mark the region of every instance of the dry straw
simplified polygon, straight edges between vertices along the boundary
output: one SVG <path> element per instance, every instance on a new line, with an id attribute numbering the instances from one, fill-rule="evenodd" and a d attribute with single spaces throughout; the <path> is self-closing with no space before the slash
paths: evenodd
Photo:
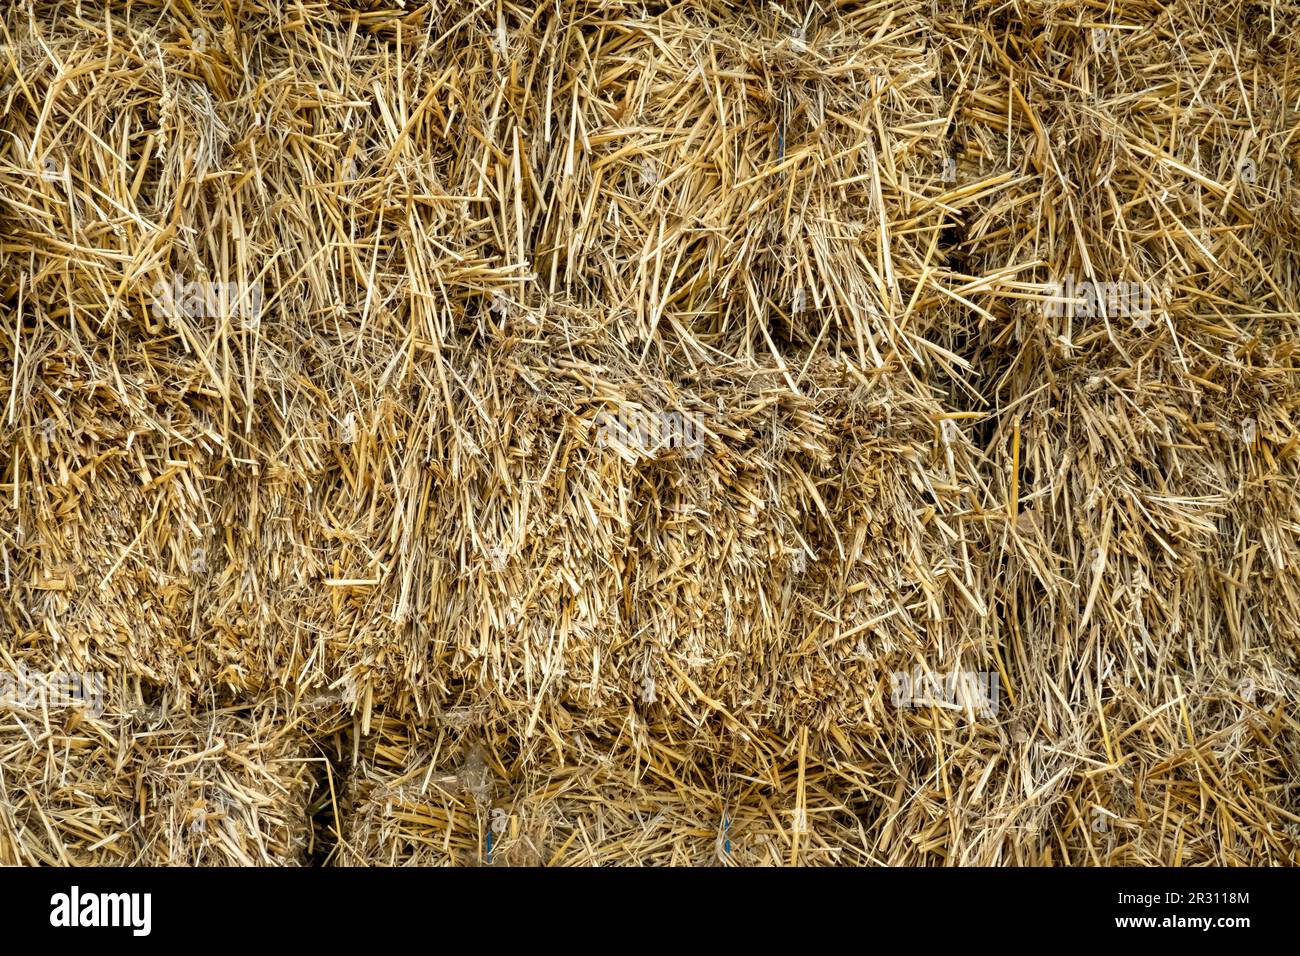
<path id="1" fill-rule="evenodd" d="M 1275 864 L 1300 862 L 1299 628 L 1295 330 L 1300 313 L 1300 56 L 1295 2 L 868 2 L 798 7 L 693 3 L 80 2 L 10 4 L 0 26 L 0 665 L 106 674 L 106 712 L 9 707 L 0 716 L 0 863 L 353 864 Z M 999 705 L 896 699 L 895 673 L 996 674 Z M 616 418 L 689 424 L 690 440 L 631 446 L 600 429 Z M 1112 288 L 1137 289 L 1140 309 L 1091 308 Z"/>

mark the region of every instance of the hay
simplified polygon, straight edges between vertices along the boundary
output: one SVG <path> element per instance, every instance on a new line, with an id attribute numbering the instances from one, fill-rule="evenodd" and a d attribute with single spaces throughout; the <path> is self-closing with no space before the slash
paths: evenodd
<path id="1" fill-rule="evenodd" d="M 566 0 L 558 5 L 243 3 L 237 20 L 219 3 L 29 4 L 0 20 L 0 383 L 0 640 L 8 664 L 109 675 L 104 715 L 0 713 L 0 862 L 460 864 L 504 864 L 1268 864 L 1300 862 L 1296 380 L 1300 203 L 1296 4 L 1080 3 L 671 6 Z M 970 698 L 900 700 L 897 674 L 996 676 L 997 709 Z M 1087 316 L 1089 282 L 1121 293 Z M 212 287 L 264 296 L 238 311 Z"/>
<path id="2" fill-rule="evenodd" d="M 582 756 L 565 766 L 507 753 L 502 764 L 480 744 L 464 743 L 453 728 L 431 733 L 388 719 L 376 725 L 347 790 L 349 830 L 340 845 L 339 862 L 345 865 L 764 865 L 879 862 L 833 774 L 805 763 L 802 776 L 797 755 L 781 768 L 748 766 L 741 780 L 742 755 L 712 752 L 715 741 L 705 737 L 674 741 L 669 730 L 645 751 L 598 752 L 590 738 L 573 741 Z M 798 792 L 804 812 L 795 816 L 786 805 L 789 792 Z"/>
<path id="3" fill-rule="evenodd" d="M 300 749 L 308 742 L 270 706 L 248 710 L 227 708 L 194 715 L 170 713 L 155 705 L 138 703 L 128 711 L 89 716 L 78 710 L 13 709 L 0 726 L 0 865 L 295 865 L 311 858 L 314 837 L 309 804 L 315 784 L 314 764 L 324 758 Z"/>

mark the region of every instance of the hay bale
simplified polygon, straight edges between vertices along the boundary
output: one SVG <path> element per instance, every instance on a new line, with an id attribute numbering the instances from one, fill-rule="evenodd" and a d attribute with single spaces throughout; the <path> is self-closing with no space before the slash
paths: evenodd
<path id="1" fill-rule="evenodd" d="M 10 710 L 0 716 L 0 865 L 104 866 L 130 864 L 140 860 L 140 838 L 135 810 L 135 780 L 126 770 L 125 744 L 116 734 L 112 722 L 81 718 L 76 715 L 39 715 Z"/>
<path id="2" fill-rule="evenodd" d="M 286 725 L 275 707 L 254 709 L 224 708 L 183 720 L 159 714 L 149 722 L 160 729 L 136 734 L 148 751 L 139 768 L 145 808 L 142 823 L 144 862 L 150 865 L 284 866 L 305 864 L 312 858 L 314 839 L 311 804 L 321 777 L 322 758 L 313 752 L 311 742 L 290 723 Z"/>
<path id="3" fill-rule="evenodd" d="M 645 755 L 630 748 L 607 755 L 596 750 L 602 740 L 575 734 L 573 759 L 559 764 L 521 753 L 495 753 L 473 739 L 474 731 L 444 725 L 437 734 L 423 731 L 413 723 L 386 719 L 376 723 L 345 791 L 347 829 L 336 861 L 345 865 L 756 865 L 869 863 L 876 860 L 836 774 L 810 761 L 805 740 L 802 752 L 778 754 L 765 767 L 744 752 L 714 752 L 715 741 L 703 736 L 672 748 L 656 742 Z"/>
<path id="4" fill-rule="evenodd" d="M 142 700 L 134 682 L 59 684 L 49 676 L 71 672 L 30 656 L 16 661 L 0 652 L 8 668 L 0 685 L 5 708 L 0 724 L 0 863 L 13 865 L 282 865 L 306 862 L 315 843 L 310 801 L 328 774 L 310 739 L 271 702 L 258 707 L 236 706 L 188 714 Z"/>

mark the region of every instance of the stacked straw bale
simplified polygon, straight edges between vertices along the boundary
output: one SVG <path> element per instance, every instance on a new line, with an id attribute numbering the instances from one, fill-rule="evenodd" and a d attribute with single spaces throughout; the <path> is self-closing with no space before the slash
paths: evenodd
<path id="1" fill-rule="evenodd" d="M 107 675 L 105 713 L 23 706 L 0 711 L 0 863 L 1097 865 L 1300 864 L 1300 614 L 1296 332 L 1300 309 L 1300 6 L 1293 2 L 1114 2 L 751 4 L 272 2 L 27 2 L 0 19 L 0 665 Z M 904 707 L 896 675 L 917 670 L 992 676 L 1000 696 L 992 713 L 967 698 Z M 1085 314 L 1074 291 L 1090 283 L 1141 291 L 1142 310 Z M 196 300 L 185 290 L 217 283 L 261 292 L 257 309 Z M 668 422 L 650 445 L 611 423 Z"/>
<path id="2" fill-rule="evenodd" d="M 313 858 L 314 840 L 310 801 L 317 782 L 313 764 L 326 758 L 306 751 L 311 741 L 272 710 L 224 708 L 192 716 L 170 713 L 157 706 L 138 702 L 120 712 L 89 716 L 76 711 L 52 713 L 47 709 L 6 712 L 0 734 L 0 865 L 298 865 Z M 131 694 L 114 693 L 119 702 Z"/>

